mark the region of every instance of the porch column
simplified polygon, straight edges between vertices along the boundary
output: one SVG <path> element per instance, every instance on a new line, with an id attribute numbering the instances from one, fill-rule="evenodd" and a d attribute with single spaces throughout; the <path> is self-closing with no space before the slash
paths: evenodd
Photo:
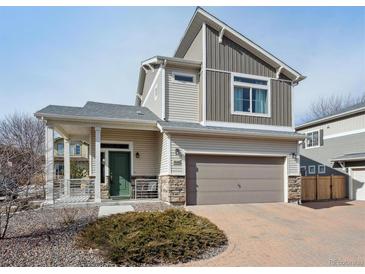
<path id="1" fill-rule="evenodd" d="M 54 202 L 53 192 L 54 182 L 54 130 L 52 126 L 47 126 L 46 124 L 45 131 L 45 168 L 46 190 L 46 199 L 45 203 L 48 204 L 53 204 Z"/>
<path id="2" fill-rule="evenodd" d="M 101 128 L 99 127 L 95 127 L 95 195 L 95 202 L 101 202 L 101 153 L 100 149 L 101 139 Z"/>
<path id="3" fill-rule="evenodd" d="M 64 139 L 64 193 L 65 197 L 69 197 L 70 195 L 70 143 L 69 139 L 65 138 Z"/>

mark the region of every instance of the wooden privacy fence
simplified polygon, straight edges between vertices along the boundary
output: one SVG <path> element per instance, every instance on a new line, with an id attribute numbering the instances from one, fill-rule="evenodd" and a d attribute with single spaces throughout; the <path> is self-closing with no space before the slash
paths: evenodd
<path id="1" fill-rule="evenodd" d="M 342 199 L 346 197 L 345 176 L 338 176 L 333 175 L 331 176 L 301 176 L 301 187 L 302 187 L 301 191 L 302 201 L 328 200 L 335 199 Z"/>

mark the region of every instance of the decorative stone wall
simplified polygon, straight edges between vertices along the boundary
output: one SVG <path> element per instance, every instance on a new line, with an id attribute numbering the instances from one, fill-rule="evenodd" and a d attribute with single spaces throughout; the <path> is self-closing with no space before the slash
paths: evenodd
<path id="1" fill-rule="evenodd" d="M 170 203 L 174 205 L 181 205 L 185 204 L 186 196 L 186 187 L 185 176 L 179 176 L 168 175 L 164 176 L 160 176 L 159 179 L 159 187 L 160 199 L 163 201 Z"/>
<path id="2" fill-rule="evenodd" d="M 288 202 L 293 203 L 300 203 L 301 201 L 301 177 L 299 176 L 289 176 L 288 179 Z"/>
<path id="3" fill-rule="evenodd" d="M 110 197 L 109 189 L 109 185 L 106 181 L 105 183 L 101 183 L 101 199 L 109 199 Z"/>

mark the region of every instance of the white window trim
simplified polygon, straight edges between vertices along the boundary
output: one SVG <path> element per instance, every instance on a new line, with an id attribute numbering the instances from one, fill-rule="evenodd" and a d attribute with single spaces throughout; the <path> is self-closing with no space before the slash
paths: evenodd
<path id="1" fill-rule="evenodd" d="M 308 168 L 308 174 L 312 174 L 310 175 L 316 174 L 316 166 L 314 165 L 309 165 Z M 311 172 L 311 168 L 314 168 L 314 172 Z"/>
<path id="2" fill-rule="evenodd" d="M 305 141 L 305 149 L 309 149 L 316 148 L 320 147 L 320 131 L 319 129 L 317 130 L 309 131 L 305 133 L 306 135 L 307 136 L 308 136 L 309 132 L 310 133 L 318 132 L 318 145 L 314 146 L 312 146 L 308 147 L 307 137 L 306 138 Z"/>
<path id="3" fill-rule="evenodd" d="M 318 165 L 317 167 L 318 171 L 318 174 L 325 174 L 326 172 L 326 166 L 324 165 Z M 324 169 L 321 173 L 320 168 L 321 167 L 325 168 Z"/>
<path id="4" fill-rule="evenodd" d="M 172 72 L 173 82 L 184 84 L 195 85 L 196 85 L 196 76 L 195 74 L 187 73 L 178 71 L 174 71 Z M 191 82 L 175 80 L 175 75 L 187 76 L 188 77 L 193 77 L 193 82 Z"/>
<path id="5" fill-rule="evenodd" d="M 238 115 L 252 116 L 261 117 L 266 117 L 270 118 L 271 116 L 271 79 L 267 77 L 260 76 L 248 74 L 236 73 L 231 73 L 231 114 Z M 250 88 L 250 112 L 239 111 L 235 111 L 234 108 L 234 87 L 237 86 L 249 88 Z M 267 98 L 268 112 L 266 113 L 252 113 L 252 99 L 251 101 L 252 88 L 266 89 L 268 94 L 267 93 Z M 247 83 L 235 82 L 234 79 L 235 75 L 237 77 L 241 77 L 259 80 L 263 80 L 268 82 L 267 83 L 266 87 L 263 85 Z"/>

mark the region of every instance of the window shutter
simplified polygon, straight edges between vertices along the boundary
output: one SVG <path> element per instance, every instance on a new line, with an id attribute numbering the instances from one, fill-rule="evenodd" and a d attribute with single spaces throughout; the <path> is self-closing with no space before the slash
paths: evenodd
<path id="1" fill-rule="evenodd" d="M 302 148 L 304 149 L 305 148 L 305 144 L 306 140 L 305 138 L 302 142 Z"/>
<path id="2" fill-rule="evenodd" d="M 321 146 L 325 145 L 324 144 L 323 137 L 323 129 L 320 129 L 319 134 L 320 147 Z"/>

